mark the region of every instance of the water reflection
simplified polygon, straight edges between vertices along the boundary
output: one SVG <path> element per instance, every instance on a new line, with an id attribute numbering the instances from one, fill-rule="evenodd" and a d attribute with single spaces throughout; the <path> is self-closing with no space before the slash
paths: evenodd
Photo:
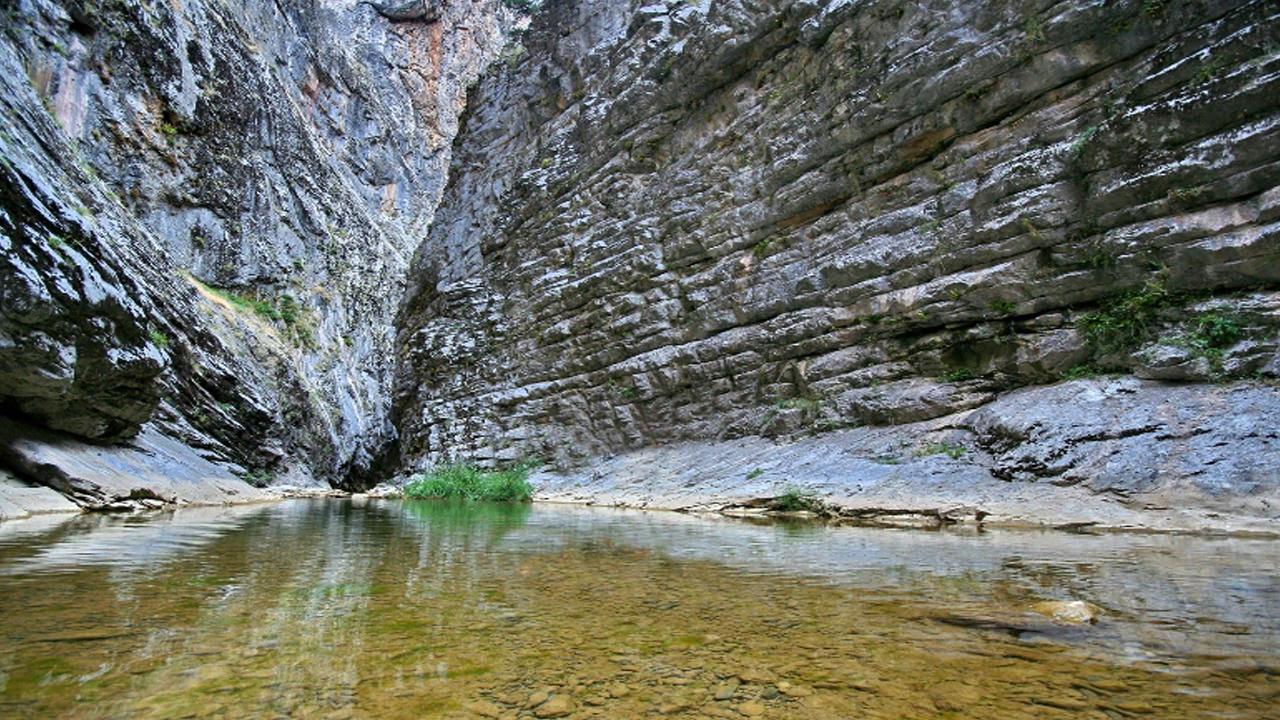
<path id="1" fill-rule="evenodd" d="M 654 710 L 688 716 L 895 717 L 949 713 L 954 717 L 1130 716 L 1143 710 L 1165 716 L 1264 717 L 1276 698 L 1280 629 L 1279 555 L 1274 542 L 1161 536 L 1012 533 L 971 534 L 752 524 L 671 514 L 548 506 L 498 506 L 416 502 L 299 501 L 252 507 L 192 510 L 146 517 L 82 516 L 59 523 L 0 525 L 0 717 L 237 717 L 274 714 L 296 717 L 463 717 L 565 709 L 575 717 L 633 717 Z M 1089 600 L 1106 610 L 1102 623 L 1084 628 L 1061 627 L 1027 610 L 1030 602 L 1048 598 Z M 562 708 L 529 703 L 548 688 Z"/>

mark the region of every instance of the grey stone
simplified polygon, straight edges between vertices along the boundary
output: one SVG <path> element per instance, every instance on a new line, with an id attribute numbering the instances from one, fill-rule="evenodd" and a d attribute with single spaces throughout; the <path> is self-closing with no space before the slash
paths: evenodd
<path id="1" fill-rule="evenodd" d="M 1275 389 L 1255 377 L 1274 373 L 1280 326 L 1280 119 L 1278 59 L 1249 40 L 1280 20 L 1265 1 L 1235 0 L 1200 8 L 1081 1 L 1040 9 L 1017 3 L 704 3 L 577 0 L 550 4 L 520 41 L 528 53 L 491 69 L 471 93 L 448 187 L 426 240 L 416 251 L 399 320 L 394 418 L 406 470 L 450 459 L 545 458 L 540 497 L 683 507 L 756 499 L 790 482 L 809 482 L 823 497 L 871 510 L 978 508 L 1012 521 L 1177 527 L 1262 526 L 1275 517 Z M 1213 313 L 1238 325 L 1239 340 L 1197 338 L 1198 323 Z M 1052 384 L 1104 370 L 1128 379 Z M 1196 514 L 1209 506 L 1233 519 Z"/>

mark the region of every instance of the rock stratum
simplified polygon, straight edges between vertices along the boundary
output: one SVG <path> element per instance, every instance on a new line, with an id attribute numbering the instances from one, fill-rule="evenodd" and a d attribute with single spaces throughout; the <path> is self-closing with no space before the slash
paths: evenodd
<path id="1" fill-rule="evenodd" d="M 544 498 L 675 507 L 742 501 L 796 486 L 870 514 L 936 513 L 966 506 L 1010 520 L 1125 526 L 1275 528 L 1280 472 L 1278 325 L 1280 307 L 1280 10 L 1268 2 L 788 2 L 579 2 L 550 2 L 521 42 L 526 54 L 488 73 L 470 96 L 442 205 L 414 261 L 399 326 L 395 419 L 406 465 L 426 465 L 459 455 L 497 462 L 535 455 L 553 462 L 537 479 Z"/>
<path id="2" fill-rule="evenodd" d="M 857 518 L 976 518 L 1060 525 L 1275 531 L 1280 484 L 1280 9 L 1265 1 L 981 2 L 880 0 L 549 0 L 528 19 L 499 0 L 285 2 L 23 0 L 7 10 L 0 46 L 0 243 L 0 511 L 130 507 L 267 498 L 278 484 L 360 487 L 448 460 L 548 462 L 534 478 L 544 499 L 686 508 L 751 507 L 794 486 Z"/>

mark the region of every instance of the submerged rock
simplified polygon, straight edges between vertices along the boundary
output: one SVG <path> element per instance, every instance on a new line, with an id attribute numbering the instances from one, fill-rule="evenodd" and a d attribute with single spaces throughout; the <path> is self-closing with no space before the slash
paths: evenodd
<path id="1" fill-rule="evenodd" d="M 576 710 L 576 706 L 570 698 L 564 695 L 557 694 L 538 704 L 534 708 L 534 715 L 539 718 L 556 718 L 568 716 Z"/>
<path id="2" fill-rule="evenodd" d="M 1035 612 L 1046 616 L 1056 621 L 1069 624 L 1091 624 L 1096 623 L 1102 613 L 1102 609 L 1091 603 L 1082 600 L 1062 601 L 1053 600 L 1034 603 L 1031 607 Z"/>

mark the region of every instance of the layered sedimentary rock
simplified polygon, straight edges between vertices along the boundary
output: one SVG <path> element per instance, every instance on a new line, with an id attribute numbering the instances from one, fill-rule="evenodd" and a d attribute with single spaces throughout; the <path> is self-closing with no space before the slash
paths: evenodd
<path id="1" fill-rule="evenodd" d="M 805 2 L 568 0 L 549 3 L 510 61 L 490 72 L 471 93 L 443 204 L 414 262 L 400 320 L 395 418 L 410 467 L 459 456 L 498 461 L 534 455 L 556 462 L 544 486 L 579 498 L 604 497 L 644 478 L 628 458 L 684 465 L 683 485 L 744 489 L 767 467 L 771 484 L 817 482 L 825 493 L 855 503 L 869 476 L 932 477 L 937 483 L 1038 483 L 1143 502 L 1215 503 L 1273 517 L 1280 449 L 1275 425 L 1280 369 L 1280 11 L 1269 2 Z M 944 478 L 926 470 L 944 461 L 963 466 Z M 1076 492 L 1042 502 L 1079 502 Z"/>
<path id="2" fill-rule="evenodd" d="M 253 494 L 237 475 L 259 485 L 273 481 L 358 483 L 374 469 L 393 438 L 388 416 L 394 317 L 409 259 L 430 221 L 440 194 L 467 83 L 497 54 L 518 18 L 496 0 L 419 3 L 432 11 L 410 16 L 364 2 L 120 2 L 24 0 L 6 9 L 0 52 L 0 405 L 7 418 L 0 459 L 24 480 L 53 485 L 86 506 L 111 506 L 134 495 L 209 501 L 221 486 L 229 497 Z M 74 458 L 103 457 L 97 481 Z M 177 483 L 137 479 L 135 462 Z M 175 471 L 169 453 L 189 454 Z"/>

